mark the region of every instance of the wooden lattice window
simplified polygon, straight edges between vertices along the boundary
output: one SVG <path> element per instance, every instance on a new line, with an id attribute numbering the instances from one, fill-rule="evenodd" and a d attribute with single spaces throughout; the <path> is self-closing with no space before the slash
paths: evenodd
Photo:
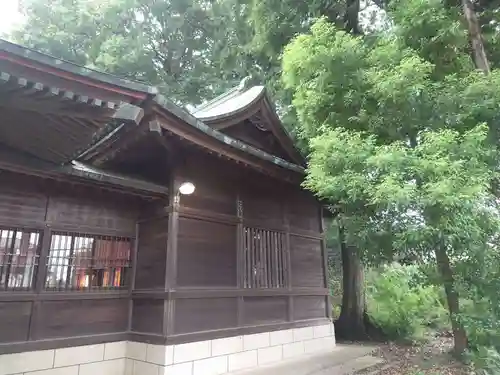
<path id="1" fill-rule="evenodd" d="M 247 227 L 245 227 L 243 236 L 244 252 L 244 288 L 282 288 L 286 287 L 287 264 L 285 250 L 285 234 L 280 232 Z"/>
<path id="2" fill-rule="evenodd" d="M 28 290 L 33 288 L 39 260 L 41 232 L 33 231 L 25 229 L 9 228 L 4 228 L 0 227 L 0 290 Z"/>
<path id="3" fill-rule="evenodd" d="M 51 238 L 51 242 L 47 264 L 47 272 L 45 284 L 47 289 L 66 290 L 80 290 L 95 289 L 99 290 L 118 289 L 126 287 L 129 273 L 132 242 L 130 238 L 69 233 L 54 233 Z"/>

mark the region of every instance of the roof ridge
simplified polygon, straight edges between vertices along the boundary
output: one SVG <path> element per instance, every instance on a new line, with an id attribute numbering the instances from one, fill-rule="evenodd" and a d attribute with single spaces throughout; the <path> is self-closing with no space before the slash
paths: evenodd
<path id="1" fill-rule="evenodd" d="M 158 88 L 149 84 L 126 78 L 121 77 L 110 73 L 100 71 L 92 68 L 86 67 L 76 63 L 56 57 L 47 53 L 38 51 L 38 50 L 15 43 L 0 38 L 0 50 L 8 52 L 21 57 L 28 58 L 42 64 L 74 74 L 104 82 L 115 86 L 119 86 L 130 90 L 142 92 L 150 94 L 159 94 Z"/>
<path id="2" fill-rule="evenodd" d="M 238 85 L 232 88 L 212 99 L 194 108 L 192 112 L 194 114 L 200 111 L 205 110 L 215 103 L 222 103 L 230 99 L 233 94 L 242 92 L 246 91 L 255 86 L 247 86 L 251 79 L 251 76 L 247 76 L 242 79 Z"/>

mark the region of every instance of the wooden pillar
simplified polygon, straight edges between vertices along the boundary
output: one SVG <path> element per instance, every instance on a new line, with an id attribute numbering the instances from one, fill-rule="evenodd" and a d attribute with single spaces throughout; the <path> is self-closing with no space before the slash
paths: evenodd
<path id="1" fill-rule="evenodd" d="M 328 262 L 328 253 L 326 245 L 326 230 L 323 213 L 323 207 L 320 207 L 319 212 L 321 240 L 321 248 L 323 263 L 323 277 L 324 287 L 328 289 L 329 287 Z M 326 299 L 326 316 L 330 319 L 332 319 L 331 298 L 328 292 Z"/>
<path id="2" fill-rule="evenodd" d="M 130 277 L 129 284 L 129 304 L 128 319 L 128 323 L 127 327 L 129 332 L 132 331 L 133 307 L 133 301 L 132 294 L 135 287 L 135 283 L 137 270 L 138 250 L 139 246 L 140 227 L 140 223 L 137 221 L 135 231 L 135 239 L 133 251 L 131 258 L 132 273 Z"/>
<path id="3" fill-rule="evenodd" d="M 43 291 L 45 284 L 47 272 L 47 265 L 50 248 L 52 232 L 50 224 L 48 221 L 48 213 L 50 201 L 50 197 L 47 196 L 45 211 L 45 227 L 42 234 L 38 263 L 34 280 L 35 293 L 39 294 Z M 37 316 L 40 305 L 40 301 L 37 297 L 32 303 L 32 305 L 27 340 L 33 340 L 33 326 L 35 319 L 32 318 Z"/>
<path id="4" fill-rule="evenodd" d="M 290 294 L 288 297 L 288 321 L 293 323 L 294 319 L 294 299 L 291 294 L 292 290 L 292 275 L 291 258 L 290 235 L 290 217 L 288 201 L 286 201 L 283 207 L 284 217 L 285 239 L 285 246 L 287 274 L 286 276 L 287 288 Z"/>
<path id="5" fill-rule="evenodd" d="M 175 288 L 177 283 L 177 257 L 178 243 L 179 221 L 179 209 L 181 196 L 178 191 L 177 171 L 173 169 L 169 186 L 169 200 L 170 204 L 169 208 L 168 225 L 168 236 L 166 261 L 165 288 L 167 298 L 164 303 L 163 335 L 165 336 L 174 334 L 175 306 L 175 301 L 172 296 L 172 292 Z"/>
<path id="6" fill-rule="evenodd" d="M 238 223 L 236 227 L 237 233 L 237 250 L 236 258 L 237 266 L 237 286 L 238 290 L 242 290 L 244 287 L 244 276 L 245 270 L 243 234 L 244 229 L 243 224 L 243 203 L 241 199 L 240 195 L 238 195 L 236 201 L 236 207 L 237 211 Z M 238 326 L 242 326 L 244 323 L 244 300 L 242 295 L 238 296 L 237 311 L 237 322 Z"/>
<path id="7" fill-rule="evenodd" d="M 47 271 L 47 262 L 49 254 L 50 249 L 51 235 L 52 235 L 51 226 L 48 220 L 48 213 L 50 201 L 50 197 L 47 196 L 47 199 L 45 211 L 45 227 L 42 236 L 42 241 L 40 250 L 38 266 L 36 270 L 35 285 L 35 290 L 37 294 L 41 293 L 44 288 Z"/>

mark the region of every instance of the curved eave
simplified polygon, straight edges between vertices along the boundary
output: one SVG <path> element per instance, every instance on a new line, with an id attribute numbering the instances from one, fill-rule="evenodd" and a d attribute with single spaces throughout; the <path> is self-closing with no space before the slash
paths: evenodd
<path id="1" fill-rule="evenodd" d="M 248 112 L 262 101 L 266 96 L 266 90 L 264 86 L 255 86 L 245 92 L 252 90 L 256 91 L 239 103 L 231 103 L 231 100 L 235 97 L 230 97 L 225 100 L 221 100 L 218 105 L 217 102 L 212 103 L 213 108 L 200 107 L 193 112 L 193 115 L 200 120 L 207 123 L 221 122 L 240 115 L 243 113 Z M 228 109 L 225 111 L 216 111 L 216 108 L 226 105 Z M 219 112 L 220 113 L 212 114 L 209 112 Z M 235 106 L 230 104 L 237 104 Z"/>
<path id="2" fill-rule="evenodd" d="M 265 113 L 273 124 L 272 131 L 277 138 L 279 139 L 283 146 L 294 160 L 299 164 L 303 166 L 307 165 L 306 160 L 299 150 L 295 146 L 290 135 L 284 126 L 274 109 L 272 103 L 269 98 L 267 94 L 264 97 L 263 109 L 265 109 Z"/>
<path id="3" fill-rule="evenodd" d="M 216 140 L 222 144 L 229 146 L 234 149 L 266 161 L 280 167 L 297 173 L 304 174 L 306 170 L 302 166 L 292 163 L 254 147 L 228 136 L 217 130 L 207 125 L 199 119 L 183 110 L 173 103 L 162 96 L 158 95 L 152 100 L 164 110 L 170 113 L 204 135 Z"/>
<path id="4" fill-rule="evenodd" d="M 0 39 L 0 57 L 8 60 L 9 55 L 15 56 L 22 59 L 26 59 L 27 63 L 34 62 L 52 69 L 55 71 L 48 71 L 45 73 L 53 74 L 57 74 L 57 71 L 75 76 L 73 77 L 66 75 L 69 79 L 80 77 L 87 80 L 94 80 L 96 84 L 103 83 L 119 88 L 130 91 L 129 93 L 125 93 L 133 96 L 133 92 L 145 94 L 158 94 L 158 89 L 152 86 L 119 77 L 87 68 L 49 55 L 41 52 Z M 29 67 L 37 69 L 34 65 Z"/>
<path id="5" fill-rule="evenodd" d="M 247 101 L 243 102 L 238 106 L 217 115 L 203 117 L 204 108 L 192 114 L 198 119 L 209 125 L 225 125 L 230 126 L 250 118 L 259 110 L 263 111 L 268 120 L 272 125 L 271 130 L 275 136 L 279 139 L 283 147 L 290 155 L 295 162 L 302 166 L 306 165 L 305 159 L 296 148 L 292 140 L 275 111 L 271 101 L 264 86 L 253 86 L 259 89 L 258 93 L 249 97 Z M 230 103 L 230 99 L 219 104 L 221 107 L 226 103 Z"/>

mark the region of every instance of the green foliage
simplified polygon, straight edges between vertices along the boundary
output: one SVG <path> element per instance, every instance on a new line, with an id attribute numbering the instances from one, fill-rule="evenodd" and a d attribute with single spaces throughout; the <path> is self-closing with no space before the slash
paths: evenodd
<path id="1" fill-rule="evenodd" d="M 360 37 L 354 37 L 341 31 L 337 32 L 336 28 L 323 19 L 311 26 L 311 34 L 304 34 L 299 36 L 285 49 L 283 63 L 283 81 L 286 88 L 294 91 L 293 104 L 296 109 L 303 137 L 310 138 L 322 133 L 328 129 L 326 124 L 349 124 L 364 130 L 367 117 L 361 112 L 363 92 L 367 86 L 360 71 L 366 66 L 365 58 L 368 51 Z"/>
<path id="2" fill-rule="evenodd" d="M 439 288 L 433 285 L 423 285 L 418 281 L 422 275 L 418 266 L 403 266 L 396 264 L 392 264 L 381 269 L 368 272 L 366 279 L 367 311 L 373 323 L 380 327 L 386 335 L 391 338 L 413 340 L 422 339 L 429 328 L 440 330 L 446 329 L 449 323 L 447 311 L 442 301 L 443 297 Z"/>
<path id="3" fill-rule="evenodd" d="M 329 293 L 331 297 L 333 317 L 335 321 L 339 317 L 340 313 L 342 298 L 343 289 L 342 286 L 342 275 L 339 271 L 339 266 L 332 261 L 330 261 L 328 265 L 328 271 L 329 279 L 328 281 Z"/>
<path id="4" fill-rule="evenodd" d="M 15 41 L 77 63 L 115 74 L 147 82 L 158 86 L 164 94 L 182 104 L 196 104 L 205 99 L 210 98 L 232 86 L 248 73 L 249 62 L 239 46 L 248 37 L 248 31 L 242 30 L 241 9 L 231 5 L 229 0 L 222 4 L 218 2 L 208 3 L 201 0 L 176 0 L 166 1 L 144 0 L 114 0 L 110 1 L 90 0 L 25 0 L 23 8 L 27 21 L 23 28 L 14 32 L 12 36 Z"/>
<path id="5" fill-rule="evenodd" d="M 496 375 L 500 373 L 500 354 L 495 348 L 489 347 L 479 347 L 470 353 L 469 354 L 469 359 L 472 363 L 478 375 Z"/>
<path id="6" fill-rule="evenodd" d="M 404 45 L 418 52 L 421 57 L 435 66 L 434 77 L 440 79 L 447 74 L 470 71 L 473 67 L 472 63 L 469 57 L 468 47 L 469 43 L 467 29 L 463 27 L 462 18 L 458 7 L 445 7 L 443 0 L 391 0 L 389 5 L 390 9 L 390 14 L 397 27 L 396 33 L 401 39 Z"/>
<path id="7" fill-rule="evenodd" d="M 498 179 L 498 110 L 500 106 L 499 71 L 494 69 L 489 77 L 474 71 L 467 49 L 467 35 L 460 23 L 456 10 L 446 7 L 439 1 L 399 0 L 390 3 L 389 14 L 394 24 L 391 30 L 368 38 L 350 35 L 323 19 L 313 25 L 309 33 L 297 36 L 284 50 L 282 83 L 293 93 L 293 104 L 298 115 L 301 136 L 308 140 L 311 151 L 307 176 L 304 186 L 335 206 L 340 213 L 339 218 L 346 233 L 346 242 L 363 250 L 366 260 L 378 262 L 410 256 L 425 263 L 433 262 L 439 255 L 438 283 L 447 287 L 448 297 L 456 301 L 455 290 L 463 297 L 468 296 L 476 303 L 485 297 L 488 311 L 494 313 L 492 288 L 466 275 L 475 272 L 480 276 L 489 267 L 483 256 L 491 253 L 498 229 L 498 213 L 491 183 Z M 471 337 L 485 335 L 483 327 L 475 334 L 469 327 L 477 327 L 477 318 L 463 313 L 459 308 L 453 307 L 452 319 L 468 329 Z M 404 327 L 414 317 L 402 312 L 394 318 Z M 470 325 L 467 319 L 475 319 Z"/>
<path id="8" fill-rule="evenodd" d="M 491 375 L 500 373 L 500 296 L 498 292 L 500 288 L 500 250 L 498 246 L 498 223 L 492 223 L 492 230 L 494 240 L 486 248 L 475 248 L 470 257 L 461 262 L 459 269 L 460 273 L 460 283 L 462 287 L 463 305 L 463 310 L 460 318 L 468 333 L 470 351 L 468 356 L 478 374 Z"/>

